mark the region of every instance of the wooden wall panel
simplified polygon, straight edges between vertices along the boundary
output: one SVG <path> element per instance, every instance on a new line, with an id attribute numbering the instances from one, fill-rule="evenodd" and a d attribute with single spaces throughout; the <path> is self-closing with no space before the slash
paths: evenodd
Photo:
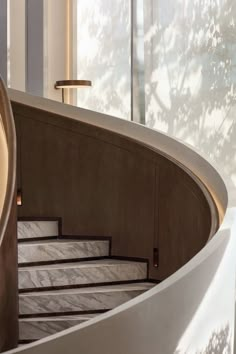
<path id="1" fill-rule="evenodd" d="M 31 217 L 35 216 L 42 217 L 63 217 L 63 235 L 77 235 L 112 236 L 112 254 L 119 256 L 148 258 L 150 262 L 149 277 L 163 279 L 172 273 L 199 251 L 208 238 L 210 230 L 210 216 L 208 204 L 200 188 L 190 176 L 177 165 L 143 145 L 124 137 L 90 125 L 21 105 L 12 103 L 16 122 L 19 145 L 18 184 L 23 190 L 23 206 L 18 208 L 18 216 Z M 153 247 L 159 248 L 160 261 L 158 269 L 153 267 Z"/>
<path id="2" fill-rule="evenodd" d="M 163 160 L 160 169 L 158 196 L 159 207 L 158 224 L 158 243 L 160 251 L 160 277 L 163 279 L 170 275 L 192 258 L 205 244 L 210 231 L 210 210 L 205 198 L 191 177 L 184 171 L 174 165 L 169 163 L 168 160 Z"/>

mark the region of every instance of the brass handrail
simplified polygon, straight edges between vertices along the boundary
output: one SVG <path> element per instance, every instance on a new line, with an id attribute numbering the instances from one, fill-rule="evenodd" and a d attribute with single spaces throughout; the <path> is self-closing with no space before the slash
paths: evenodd
<path id="1" fill-rule="evenodd" d="M 12 204 L 14 200 L 15 191 L 16 173 L 16 137 L 14 121 L 12 110 L 6 87 L 1 77 L 0 78 L 0 114 L 5 135 L 6 139 L 7 146 L 8 152 L 8 169 L 6 189 L 2 212 L 0 219 L 0 246 L 1 246 L 7 226 L 11 209 Z"/>

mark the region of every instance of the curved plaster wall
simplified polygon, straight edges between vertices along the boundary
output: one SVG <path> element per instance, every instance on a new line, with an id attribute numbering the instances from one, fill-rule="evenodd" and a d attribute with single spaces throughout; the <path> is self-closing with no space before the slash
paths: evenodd
<path id="1" fill-rule="evenodd" d="M 131 301 L 82 325 L 77 326 L 48 338 L 15 350 L 8 353 L 20 352 L 33 354 L 46 353 L 66 353 L 70 354 L 79 353 L 128 354 L 159 353 L 163 354 L 180 353 L 228 353 L 233 352 L 234 324 L 235 253 L 236 247 L 235 240 L 233 236 L 236 231 L 235 189 L 230 179 L 225 173 L 224 166 L 215 166 L 203 152 L 198 152 L 182 143 L 156 131 L 151 130 L 144 127 L 111 117 L 34 97 L 15 91 L 10 91 L 11 99 L 17 102 L 27 104 L 107 129 L 132 138 L 144 143 L 167 154 L 184 165 L 197 175 L 210 191 L 218 208 L 221 224 L 217 233 L 199 253 L 181 269 L 151 290 Z"/>

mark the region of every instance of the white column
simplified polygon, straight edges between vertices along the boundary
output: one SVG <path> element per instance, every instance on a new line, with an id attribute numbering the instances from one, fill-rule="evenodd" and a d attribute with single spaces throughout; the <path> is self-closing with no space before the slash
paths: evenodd
<path id="1" fill-rule="evenodd" d="M 18 90 L 25 91 L 26 79 L 26 38 L 25 15 L 25 0 L 9 0 L 9 27 L 8 25 L 9 31 L 9 79 L 8 83 L 9 87 L 13 88 Z"/>
<path id="2" fill-rule="evenodd" d="M 27 18 L 26 16 L 27 46 L 26 53 L 27 59 L 26 86 L 27 92 L 35 95 L 44 96 L 44 0 L 26 0 L 26 8 Z"/>
<path id="3" fill-rule="evenodd" d="M 45 2 L 44 18 L 45 24 L 44 28 L 45 42 L 45 96 L 51 99 L 61 101 L 61 90 L 55 90 L 54 85 L 57 80 L 72 79 L 70 69 L 71 71 L 71 61 L 72 59 L 70 55 L 72 49 L 70 45 L 71 29 L 71 12 L 70 7 L 72 2 L 67 0 L 51 0 Z M 68 90 L 65 90 L 65 101 L 68 102 Z"/>

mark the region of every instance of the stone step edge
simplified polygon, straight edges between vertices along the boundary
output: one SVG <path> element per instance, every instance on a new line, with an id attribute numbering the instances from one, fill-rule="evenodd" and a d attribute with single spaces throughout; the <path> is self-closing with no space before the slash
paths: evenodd
<path id="1" fill-rule="evenodd" d="M 36 293 L 36 292 L 40 293 L 49 292 L 47 291 L 67 290 L 72 289 L 89 288 L 102 287 L 106 286 L 119 285 L 123 285 L 132 283 L 132 284 L 148 282 L 153 283 L 154 285 L 159 283 L 162 281 L 149 279 L 147 278 L 143 278 L 145 279 L 126 280 L 120 281 L 104 282 L 81 284 L 67 285 L 61 286 L 41 287 L 29 288 L 25 288 L 19 289 L 19 294 Z"/>
<path id="2" fill-rule="evenodd" d="M 29 296 L 43 294 L 44 296 L 53 294 L 54 295 L 66 295 L 71 293 L 73 294 L 77 293 L 82 295 L 91 294 L 108 293 L 112 292 L 113 293 L 120 292 L 141 291 L 145 292 L 152 288 L 156 285 L 156 282 L 150 281 L 146 281 L 132 280 L 130 281 L 124 281 L 124 283 L 118 281 L 113 284 L 103 283 L 101 286 L 99 282 L 97 286 L 76 287 L 76 288 L 61 289 L 46 291 L 47 290 L 37 292 L 33 291 L 34 292 L 25 292 L 19 296 Z"/>
<path id="3" fill-rule="evenodd" d="M 46 237 L 53 236 L 60 236 L 62 233 L 62 218 L 60 217 L 19 217 L 17 221 L 17 231 L 19 231 L 17 239 L 19 240 L 23 240 L 32 238 L 36 237 L 42 239 Z M 25 224 L 23 223 L 28 224 L 36 224 L 44 223 L 51 224 L 50 226 L 51 228 L 53 223 L 55 227 L 53 231 L 51 229 L 49 235 L 45 234 L 48 232 L 44 229 L 43 234 L 37 235 L 32 236 L 34 237 L 30 237 L 29 233 L 25 229 L 26 235 L 23 231 L 23 235 L 22 232 L 22 228 L 26 227 L 20 224 Z"/>
<path id="4" fill-rule="evenodd" d="M 89 241 L 106 241 L 110 242 L 112 241 L 112 237 L 110 236 L 100 236 L 80 235 L 68 235 L 62 234 L 64 235 L 55 235 L 39 237 L 25 238 L 18 238 L 18 242 L 21 243 L 28 243 L 36 241 L 40 242 L 53 240 L 64 241 Z"/>
<path id="5" fill-rule="evenodd" d="M 148 259 L 144 258 L 134 257 L 126 257 L 111 255 L 111 248 L 109 244 L 108 256 L 87 257 L 79 258 L 69 258 L 63 259 L 42 261 L 30 262 L 24 262 L 18 263 L 18 267 L 20 268 L 29 267 L 34 267 L 46 265 L 53 265 L 67 263 L 74 263 L 79 262 L 77 263 L 89 261 L 104 260 L 108 259 L 113 260 L 117 260 L 131 262 L 141 263 L 145 263 L 147 264 L 147 268 L 149 268 L 149 263 Z"/>
<path id="6" fill-rule="evenodd" d="M 29 247 L 45 245 L 50 244 L 65 244 L 84 243 L 95 243 L 100 242 L 104 243 L 109 244 L 109 240 L 95 239 L 97 240 L 81 239 L 72 239 L 59 238 L 55 239 L 51 239 L 49 240 L 41 239 L 38 241 L 24 242 L 19 246 L 22 247 Z"/>
<path id="7" fill-rule="evenodd" d="M 98 315 L 109 311 L 112 309 L 99 309 L 97 310 L 91 310 L 67 311 L 54 312 L 40 313 L 21 314 L 18 315 L 19 320 L 22 319 L 39 318 L 57 317 L 66 316 L 78 316 L 96 314 Z"/>
<path id="8" fill-rule="evenodd" d="M 78 314 L 66 315 L 62 314 L 61 316 L 40 316 L 21 318 L 19 315 L 19 323 L 30 322 L 37 322 L 55 321 L 74 320 L 89 320 L 99 315 L 101 313 L 94 313 L 96 312 L 89 314 L 76 315 Z"/>
<path id="9" fill-rule="evenodd" d="M 107 255 L 109 256 L 90 257 L 92 258 L 96 258 L 95 261 L 99 260 L 118 261 L 126 263 L 144 263 L 147 265 L 147 269 L 149 267 L 149 263 L 148 259 L 144 258 L 130 257 L 126 257 L 111 255 Z M 26 265 L 21 268 L 23 268 L 22 270 L 27 267 L 30 268 L 34 268 L 38 266 L 40 269 L 41 265 L 45 270 L 46 268 L 45 266 L 49 265 L 49 269 L 51 264 L 52 265 L 59 265 L 61 264 L 61 260 L 53 260 L 53 262 L 49 261 L 44 261 L 43 260 L 44 264 L 37 264 L 40 262 L 29 262 L 34 264 L 32 265 L 26 266 Z M 96 266 L 96 262 L 90 263 L 87 257 L 84 261 L 80 261 L 80 258 L 72 259 L 65 260 L 64 259 L 62 263 L 66 263 L 67 265 L 71 263 L 72 264 L 72 268 L 74 268 L 74 262 L 75 264 L 77 259 L 78 264 L 79 265 L 81 266 L 81 263 L 84 263 L 84 265 L 94 267 L 92 266 Z M 55 269 L 57 267 L 54 267 L 50 269 Z M 103 264 L 101 265 L 98 264 L 98 266 L 103 266 Z M 110 264 L 115 265 L 115 263 L 111 263 Z M 47 262 L 50 262 L 50 264 L 47 264 Z M 109 264 L 109 263 L 105 263 L 105 265 Z M 69 266 L 65 267 L 68 268 L 68 267 Z"/>
<path id="10" fill-rule="evenodd" d="M 18 268 L 19 268 L 23 269 L 27 267 L 31 267 L 33 268 L 38 266 L 49 265 L 61 264 L 76 263 L 84 262 L 89 261 L 95 261 L 109 259 L 111 258 L 109 254 L 108 256 L 86 257 L 78 258 L 69 258 L 53 260 L 42 261 L 30 262 L 22 262 L 18 263 Z"/>

